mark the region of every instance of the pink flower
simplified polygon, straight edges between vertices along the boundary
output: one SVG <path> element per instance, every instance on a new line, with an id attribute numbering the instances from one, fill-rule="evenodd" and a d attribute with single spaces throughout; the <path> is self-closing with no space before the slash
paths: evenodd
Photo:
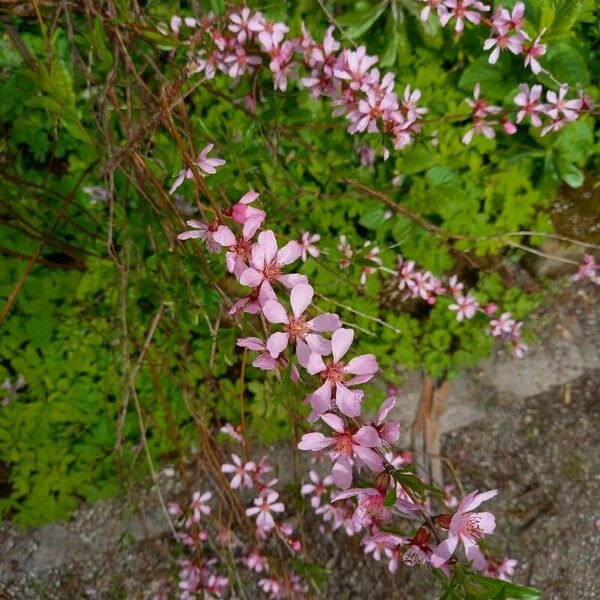
<path id="1" fill-rule="evenodd" d="M 346 428 L 342 419 L 338 416 L 328 412 L 320 417 L 337 433 L 332 437 L 327 437 L 319 432 L 305 433 L 297 447 L 301 450 L 319 451 L 332 446 L 332 456 L 335 461 L 332 472 L 334 484 L 343 489 L 348 489 L 352 482 L 352 459 L 357 456 L 373 473 L 380 473 L 383 469 L 383 463 L 381 458 L 372 448 L 380 446 L 381 441 L 377 432 L 372 426 L 365 425 L 357 430 Z"/>
<path id="2" fill-rule="evenodd" d="M 245 222 L 243 227 L 242 236 L 236 238 L 232 231 L 226 226 L 220 226 L 216 232 L 212 236 L 213 241 L 223 247 L 229 248 L 225 256 L 225 261 L 227 270 L 239 278 L 248 267 L 247 263 L 251 255 L 252 243 L 251 241 L 255 234 L 260 224 L 259 219 L 252 219 Z"/>
<path id="3" fill-rule="evenodd" d="M 210 143 L 202 149 L 195 162 L 200 171 L 202 176 L 216 173 L 216 168 L 225 164 L 227 162 L 219 158 L 209 158 L 208 154 L 214 146 L 214 144 Z M 183 183 L 185 179 L 194 179 L 194 174 L 192 168 L 187 168 L 180 171 L 175 180 L 169 192 L 171 194 Z"/>
<path id="4" fill-rule="evenodd" d="M 565 97 L 568 92 L 568 85 L 564 85 L 560 87 L 558 94 L 552 90 L 548 90 L 546 95 L 548 103 L 546 110 L 547 114 L 553 119 L 558 119 L 561 112 L 567 122 L 577 120 L 580 103 L 578 99 L 566 100 Z"/>
<path id="5" fill-rule="evenodd" d="M 254 507 L 247 508 L 245 513 L 249 516 L 257 515 L 256 522 L 257 527 L 267 529 L 271 529 L 276 525 L 273 517 L 272 512 L 279 513 L 283 512 L 285 508 L 283 503 L 277 501 L 280 495 L 276 492 L 272 491 L 264 496 L 259 496 L 254 499 Z"/>
<path id="6" fill-rule="evenodd" d="M 448 538 L 440 543 L 435 549 L 431 561 L 435 567 L 439 567 L 447 562 L 455 551 L 459 541 L 463 544 L 467 559 L 473 561 L 473 567 L 478 570 L 484 569 L 487 561 L 476 543 L 485 535 L 493 532 L 495 528 L 495 518 L 493 514 L 488 512 L 476 513 L 471 512 L 483 502 L 497 496 L 497 490 L 492 490 L 478 495 L 477 491 L 470 493 L 461 501 L 456 512 L 451 518 Z"/>
<path id="7" fill-rule="evenodd" d="M 359 157 L 361 166 L 366 167 L 370 167 L 374 165 L 376 156 L 375 151 L 373 148 L 365 144 L 360 144 L 356 150 Z"/>
<path id="8" fill-rule="evenodd" d="M 283 306 L 276 300 L 269 300 L 263 306 L 262 311 L 266 319 L 271 323 L 282 323 L 284 331 L 273 333 L 267 341 L 267 348 L 273 358 L 277 358 L 284 351 L 291 340 L 296 344 L 296 351 L 301 364 L 309 359 L 310 351 L 325 355 L 331 352 L 331 343 L 316 332 L 334 331 L 342 327 L 339 316 L 332 313 L 325 313 L 309 320 L 303 314 L 312 301 L 314 290 L 309 284 L 303 283 L 294 286 L 290 294 L 290 301 L 293 313 L 288 314 Z"/>
<path id="9" fill-rule="evenodd" d="M 350 347 L 354 336 L 354 331 L 346 328 L 339 328 L 332 334 L 331 343 L 332 359 L 325 363 L 322 357 L 313 352 L 303 365 L 311 375 L 320 373 L 324 383 L 307 398 L 313 409 L 311 420 L 331 409 L 331 403 L 334 392 L 336 405 L 343 414 L 349 417 L 355 417 L 360 414 L 363 391 L 350 390 L 348 386 L 358 385 L 369 381 L 379 369 L 377 361 L 373 354 L 367 354 L 356 357 L 346 363 L 341 360 Z"/>
<path id="10" fill-rule="evenodd" d="M 382 442 L 394 443 L 398 440 L 400 433 L 400 422 L 394 422 L 384 423 L 390 411 L 396 406 L 396 396 L 391 396 L 384 401 L 379 409 L 374 426 Z"/>
<path id="11" fill-rule="evenodd" d="M 247 72 L 253 72 L 254 67 L 262 64 L 262 57 L 255 55 L 249 55 L 243 47 L 237 46 L 233 50 L 233 52 L 224 57 L 224 62 L 227 74 L 232 78 L 236 78 L 243 75 Z"/>
<path id="12" fill-rule="evenodd" d="M 237 222 L 243 225 L 249 221 L 258 221 L 257 229 L 262 223 L 266 216 L 266 211 L 252 207 L 249 205 L 256 200 L 260 195 L 256 192 L 252 190 L 242 196 L 239 201 L 230 208 L 223 212 Z"/>
<path id="13" fill-rule="evenodd" d="M 291 241 L 282 248 L 278 250 L 277 242 L 274 233 L 270 230 L 260 232 L 258 236 L 258 242 L 251 248 L 250 267 L 243 272 L 239 278 L 240 284 L 260 289 L 259 302 L 263 305 L 263 299 L 267 296 L 272 300 L 275 296 L 272 287 L 273 281 L 278 281 L 286 287 L 291 288 L 300 283 L 307 283 L 305 275 L 293 274 L 283 274 L 282 268 L 298 259 L 302 253 L 302 247 L 295 241 Z"/>
<path id="14" fill-rule="evenodd" d="M 255 13 L 253 15 L 248 7 L 243 7 L 240 12 L 231 14 L 229 18 L 231 22 L 228 28 L 231 32 L 236 34 L 237 41 L 242 45 L 250 35 L 250 31 L 253 30 L 262 17 L 262 15 Z"/>
<path id="15" fill-rule="evenodd" d="M 369 69 L 379 61 L 378 56 L 370 56 L 366 54 L 366 49 L 363 45 L 354 50 L 344 50 L 340 56 L 334 70 L 334 75 L 340 79 L 350 81 L 349 85 L 350 89 L 355 91 L 361 89 L 367 76 Z"/>
<path id="16" fill-rule="evenodd" d="M 592 255 L 587 254 L 582 257 L 581 263 L 576 274 L 572 275 L 571 278 L 574 281 L 588 279 L 596 283 L 600 284 L 600 276 L 598 275 L 599 267 Z"/>
<path id="17" fill-rule="evenodd" d="M 475 298 L 468 293 L 466 296 L 460 295 L 456 297 L 456 303 L 449 306 L 449 309 L 457 312 L 456 321 L 461 321 L 466 318 L 467 319 L 473 318 L 479 308 L 479 304 Z"/>
<path id="18" fill-rule="evenodd" d="M 540 100 L 542 92 L 542 85 L 533 85 L 530 90 L 528 85 L 523 83 L 519 85 L 520 92 L 515 96 L 514 101 L 521 108 L 517 114 L 517 123 L 521 122 L 527 115 L 534 127 L 540 127 L 542 122 L 538 114 L 544 114 L 546 109 Z"/>
<path id="19" fill-rule="evenodd" d="M 270 21 L 263 18 L 256 18 L 249 23 L 249 29 L 258 34 L 259 41 L 264 48 L 267 49 L 277 46 L 281 43 L 286 33 L 288 33 L 289 29 L 285 24 L 277 22 Z"/>
<path id="20" fill-rule="evenodd" d="M 525 56 L 524 65 L 529 66 L 534 74 L 539 74 L 543 69 L 537 59 L 546 53 L 546 45 L 540 43 L 541 38 L 547 29 L 545 27 L 531 45 L 523 47 Z"/>
<path id="21" fill-rule="evenodd" d="M 351 260 L 353 255 L 353 251 L 351 245 L 349 244 L 345 235 L 340 235 L 340 241 L 338 245 L 337 244 L 337 249 L 343 254 L 343 258 L 340 262 L 340 268 L 346 268 L 351 264 Z"/>
<path id="22" fill-rule="evenodd" d="M 241 559 L 245 566 L 249 569 L 255 572 L 259 573 L 264 572 L 268 573 L 269 569 L 268 558 L 262 554 L 257 550 L 253 550 Z"/>
<path id="23" fill-rule="evenodd" d="M 447 12 L 447 10 L 444 4 L 444 0 L 421 0 L 427 4 L 422 10 L 420 14 L 420 19 L 424 22 L 428 20 L 432 10 L 436 10 L 438 17 Z"/>
<path id="24" fill-rule="evenodd" d="M 524 36 L 520 33 L 510 35 L 509 30 L 502 28 L 495 32 L 492 36 L 485 40 L 483 47 L 484 50 L 488 50 L 493 49 L 489 57 L 489 64 L 495 64 L 500 56 L 500 51 L 506 49 L 515 55 L 523 53 L 523 45 L 525 40 Z"/>
<path id="25" fill-rule="evenodd" d="M 237 442 L 240 443 L 244 440 L 241 434 L 241 426 L 235 427 L 230 423 L 227 423 L 220 428 L 220 432 L 225 434 L 229 436 Z"/>
<path id="26" fill-rule="evenodd" d="M 376 525 L 389 519 L 391 515 L 391 509 L 384 505 L 386 492 L 375 488 L 367 487 L 369 488 L 351 488 L 344 491 L 333 493 L 331 500 L 332 503 L 352 497 L 357 496 L 357 506 L 352 518 L 355 525 L 356 530 L 369 526 Z"/>
<path id="27" fill-rule="evenodd" d="M 306 231 L 302 233 L 299 243 L 302 248 L 302 253 L 301 258 L 303 262 L 306 262 L 309 255 L 315 258 L 320 257 L 320 252 L 316 246 L 316 242 L 320 241 L 321 237 L 319 234 L 312 234 Z"/>
<path id="28" fill-rule="evenodd" d="M 439 16 L 441 25 L 445 27 L 451 18 L 456 19 L 455 30 L 458 34 L 464 30 L 464 18 L 474 24 L 479 24 L 481 20 L 481 12 L 489 11 L 490 7 L 483 4 L 478 0 L 444 0 L 444 6 L 448 10 Z"/>
<path id="29" fill-rule="evenodd" d="M 192 521 L 196 522 L 200 521 L 202 515 L 206 515 L 210 514 L 211 510 L 210 506 L 206 503 L 212 498 L 212 493 L 208 491 L 202 494 L 199 492 L 194 492 L 190 506 L 191 511 L 192 509 Z"/>
<path id="30" fill-rule="evenodd" d="M 241 338 L 237 340 L 237 345 L 260 353 L 258 357 L 253 361 L 252 366 L 264 370 L 275 370 L 281 368 L 286 369 L 289 361 L 283 356 L 274 359 L 267 348 L 266 343 L 259 338 L 255 337 L 249 337 L 247 338 Z M 291 379 L 295 382 L 299 380 L 299 374 L 296 366 L 292 364 L 291 375 Z"/>
<path id="31" fill-rule="evenodd" d="M 452 275 L 448 280 L 448 292 L 454 296 L 460 295 L 465 285 L 458 281 L 458 277 L 456 275 Z"/>
<path id="32" fill-rule="evenodd" d="M 480 97 L 480 84 L 475 84 L 473 94 L 473 99 L 466 99 L 467 104 L 472 108 L 473 117 L 483 118 L 490 115 L 494 115 L 501 112 L 501 108 L 496 106 L 490 105 L 488 101 Z"/>
<path id="33" fill-rule="evenodd" d="M 519 31 L 523 28 L 525 20 L 524 18 L 525 6 L 523 2 L 517 2 L 512 9 L 512 12 L 505 8 L 501 7 L 497 10 L 492 19 L 493 25 L 497 29 L 502 27 Z"/>
<path id="34" fill-rule="evenodd" d="M 250 461 L 244 464 L 242 462 L 239 456 L 232 453 L 231 456 L 234 464 L 223 464 L 220 470 L 224 473 L 235 473 L 230 483 L 232 489 L 238 489 L 243 486 L 250 488 L 253 486 L 252 475 L 256 470 L 256 466 L 254 462 Z"/>
<path id="35" fill-rule="evenodd" d="M 516 559 L 505 557 L 500 560 L 495 560 L 489 557 L 486 558 L 487 563 L 483 573 L 485 576 L 501 579 L 505 581 L 511 581 L 518 563 Z"/>
<path id="36" fill-rule="evenodd" d="M 490 321 L 490 334 L 494 337 L 498 337 L 504 335 L 502 334 L 511 333 L 515 325 L 516 321 L 512 317 L 511 312 L 503 312 L 498 319 L 494 319 Z"/>
<path id="37" fill-rule="evenodd" d="M 321 480 L 315 471 L 312 470 L 308 473 L 312 483 L 303 484 L 301 488 L 301 495 L 307 495 L 312 494 L 310 501 L 312 507 L 315 509 L 319 507 L 321 502 L 322 496 L 326 493 L 328 488 L 332 486 L 333 482 L 333 479 L 331 475 L 327 475 Z"/>

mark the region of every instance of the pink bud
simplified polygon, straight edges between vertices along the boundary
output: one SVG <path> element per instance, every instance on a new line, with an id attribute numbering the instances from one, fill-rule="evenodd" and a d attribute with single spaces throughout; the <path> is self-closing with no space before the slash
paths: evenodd
<path id="1" fill-rule="evenodd" d="M 505 133 L 509 135 L 514 135 L 517 131 L 517 126 L 509 120 L 509 119 L 505 117 L 502 122 L 502 126 Z"/>
<path id="2" fill-rule="evenodd" d="M 484 310 L 487 315 L 490 316 L 496 313 L 498 309 L 498 305 L 494 303 L 490 303 L 485 306 Z"/>

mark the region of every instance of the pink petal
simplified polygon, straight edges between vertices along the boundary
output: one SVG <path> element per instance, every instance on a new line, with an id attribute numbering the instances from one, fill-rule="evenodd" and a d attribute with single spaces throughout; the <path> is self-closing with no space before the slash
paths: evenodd
<path id="1" fill-rule="evenodd" d="M 467 512 L 471 511 L 476 508 L 482 503 L 494 497 L 498 494 L 498 490 L 493 490 L 478 494 L 475 492 L 466 496 L 461 503 L 458 510 L 460 512 Z"/>
<path id="2" fill-rule="evenodd" d="M 362 397 L 362 393 L 355 392 L 350 390 L 339 382 L 336 385 L 336 404 L 342 414 L 348 417 L 356 417 L 360 415 L 362 407 L 361 403 Z"/>
<path id="3" fill-rule="evenodd" d="M 341 319 L 337 314 L 331 313 L 324 313 L 319 315 L 310 321 L 308 323 L 314 331 L 324 332 L 335 331 L 342 327 Z"/>
<path id="4" fill-rule="evenodd" d="M 341 489 L 345 489 L 349 488 L 352 482 L 352 468 L 349 458 L 342 454 L 337 460 L 333 466 L 332 473 L 334 484 Z"/>
<path id="5" fill-rule="evenodd" d="M 321 419 L 331 427 L 335 431 L 338 433 L 344 433 L 345 429 L 344 421 L 338 416 L 332 413 L 326 413 L 321 416 Z"/>
<path id="6" fill-rule="evenodd" d="M 360 428 L 352 437 L 353 441 L 357 444 L 367 447 L 375 447 L 380 445 L 381 441 L 378 434 L 376 429 L 373 426 L 365 425 Z"/>
<path id="7" fill-rule="evenodd" d="M 331 342 L 322 336 L 318 334 L 307 334 L 305 337 L 307 344 L 312 351 L 322 356 L 330 355 L 331 349 Z"/>
<path id="8" fill-rule="evenodd" d="M 282 305 L 278 301 L 274 300 L 268 300 L 263 306 L 262 311 L 266 319 L 271 323 L 288 323 L 288 316 L 286 311 Z"/>
<path id="9" fill-rule="evenodd" d="M 383 469 L 383 462 L 380 456 L 374 451 L 370 448 L 365 447 L 360 445 L 355 445 L 353 449 L 355 453 L 373 473 L 380 473 Z"/>
<path id="10" fill-rule="evenodd" d="M 289 333 L 285 332 L 276 332 L 269 337 L 267 341 L 267 348 L 272 358 L 278 358 L 281 353 L 286 349 L 289 342 Z"/>
<path id="11" fill-rule="evenodd" d="M 299 450 L 308 450 L 317 451 L 322 450 L 330 446 L 334 443 L 335 439 L 325 436 L 319 432 L 313 432 L 303 435 L 298 445 Z"/>
<path id="12" fill-rule="evenodd" d="M 344 371 L 357 375 L 371 375 L 377 372 L 379 367 L 376 358 L 373 354 L 366 354 L 353 358 L 346 366 Z"/>
<path id="13" fill-rule="evenodd" d="M 453 554 L 458 544 L 458 537 L 453 536 L 449 536 L 446 540 L 442 541 L 434 550 L 433 554 L 431 557 L 431 562 L 434 567 L 439 567 L 448 561 Z"/>
<path id="14" fill-rule="evenodd" d="M 293 289 L 296 285 L 307 283 L 308 279 L 305 275 L 295 274 L 288 274 L 286 275 L 281 275 L 276 279 L 283 285 L 289 289 Z"/>
<path id="15" fill-rule="evenodd" d="M 300 258 L 302 252 L 302 248 L 297 241 L 290 241 L 282 248 L 277 252 L 277 263 L 280 265 L 286 265 L 291 263 Z"/>
<path id="16" fill-rule="evenodd" d="M 202 239 L 206 237 L 207 233 L 206 231 L 196 230 L 189 231 L 183 232 L 177 235 L 177 239 L 181 240 L 192 239 Z"/>
<path id="17" fill-rule="evenodd" d="M 256 192 L 252 190 L 245 194 L 240 198 L 239 202 L 245 204 L 249 204 L 255 200 L 259 197 L 259 193 Z"/>
<path id="18" fill-rule="evenodd" d="M 264 351 L 266 347 L 264 342 L 260 338 L 254 337 L 249 337 L 247 338 L 241 338 L 237 340 L 237 346 L 247 348 L 254 351 Z"/>
<path id="19" fill-rule="evenodd" d="M 237 241 L 235 236 L 228 226 L 220 225 L 214 233 L 212 237 L 214 241 L 225 247 L 234 246 Z"/>
<path id="20" fill-rule="evenodd" d="M 354 332 L 352 329 L 344 328 L 340 328 L 335 331 L 332 336 L 332 350 L 334 362 L 339 362 L 342 357 L 346 354 L 352 342 L 354 336 Z"/>
<path id="21" fill-rule="evenodd" d="M 384 401 L 379 409 L 376 421 L 376 425 L 381 425 L 386 418 L 390 411 L 395 407 L 396 403 L 396 396 L 391 396 Z"/>
<path id="22" fill-rule="evenodd" d="M 268 230 L 260 233 L 258 237 L 258 243 L 264 251 L 265 260 L 268 264 L 275 257 L 277 253 L 277 244 L 275 236 L 272 230 Z"/>
<path id="23" fill-rule="evenodd" d="M 252 287 L 252 288 L 256 287 L 260 284 L 263 279 L 263 275 L 254 269 L 252 268 L 247 268 L 242 274 L 239 279 L 240 283 L 245 286 Z"/>
<path id="24" fill-rule="evenodd" d="M 292 290 L 290 296 L 290 300 L 294 316 L 298 318 L 302 315 L 311 302 L 314 294 L 314 291 L 311 285 L 307 284 L 298 284 Z"/>

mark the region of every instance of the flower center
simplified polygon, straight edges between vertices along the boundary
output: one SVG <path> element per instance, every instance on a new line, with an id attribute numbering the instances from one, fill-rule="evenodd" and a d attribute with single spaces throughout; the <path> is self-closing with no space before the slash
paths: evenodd
<path id="1" fill-rule="evenodd" d="M 341 382 L 345 379 L 345 375 L 344 370 L 345 364 L 341 361 L 336 363 L 328 363 L 325 370 L 323 371 L 321 375 L 323 379 L 329 380 L 333 383 Z"/>
<path id="2" fill-rule="evenodd" d="M 288 315 L 288 324 L 284 325 L 284 330 L 288 332 L 294 338 L 298 338 L 303 339 L 305 335 L 309 332 L 309 328 L 307 324 L 304 316 L 302 316 L 297 319 L 295 319 L 293 315 Z"/>
<path id="3" fill-rule="evenodd" d="M 349 432 L 345 432 L 338 435 L 334 448 L 335 451 L 348 457 L 351 457 L 353 453 L 353 447 L 352 434 Z"/>
<path id="4" fill-rule="evenodd" d="M 272 281 L 276 280 L 281 273 L 280 267 L 274 259 L 272 262 L 265 266 L 263 272 L 264 276 L 268 281 Z"/>

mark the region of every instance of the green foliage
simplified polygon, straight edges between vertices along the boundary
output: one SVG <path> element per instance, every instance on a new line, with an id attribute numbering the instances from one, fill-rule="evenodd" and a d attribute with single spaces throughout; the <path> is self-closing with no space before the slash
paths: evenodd
<path id="1" fill-rule="evenodd" d="M 246 365 L 243 396 L 240 387 L 242 354 L 234 343 L 241 332 L 222 297 L 237 298 L 243 290 L 226 277 L 221 256 L 208 255 L 195 241 L 180 244 L 174 239 L 189 215 L 164 194 L 182 164 L 177 145 L 166 125 L 150 130 L 114 173 L 114 202 L 93 201 L 83 187 L 100 186 L 108 193 L 110 179 L 101 175 L 106 160 L 152 120 L 165 83 L 179 79 L 190 49 L 174 37 L 160 34 L 155 27 L 180 11 L 178 2 L 154 2 L 139 19 L 121 8 L 113 20 L 90 20 L 76 10 L 70 15 L 72 30 L 61 20 L 50 38 L 35 20 L 13 18 L 12 24 L 34 62 L 22 57 L 5 31 L 0 34 L 0 122 L 6 133 L 0 142 L 2 191 L 0 247 L 31 257 L 70 193 L 74 198 L 27 280 L 0 334 L 0 380 L 22 374 L 28 385 L 9 406 L 0 407 L 0 460 L 10 465 L 9 494 L 0 500 L 0 510 L 25 525 L 66 517 L 78 502 L 114 494 L 122 483 L 146 475 L 136 413 L 126 385 L 157 312 L 163 311 L 134 383 L 154 460 L 197 444 L 195 419 L 210 423 L 241 422 L 241 395 L 248 429 L 265 444 L 290 436 L 308 387 L 291 385 L 289 372 L 277 381 Z M 344 30 L 343 44 L 351 38 L 381 56 L 381 65 L 395 70 L 399 92 L 407 82 L 420 89 L 431 116 L 455 115 L 425 127 L 423 140 L 370 168 L 361 167 L 356 153 L 357 139 L 347 135 L 345 122 L 330 118 L 331 107 L 292 85 L 288 94 L 273 93 L 269 74 L 234 85 L 224 76 L 199 85 L 197 76 L 184 84 L 185 111 L 173 110 L 174 123 L 197 151 L 210 141 L 228 164 L 206 183 L 230 202 L 256 188 L 278 234 L 293 239 L 305 231 L 321 234 L 322 257 L 301 267 L 319 293 L 318 308 L 339 312 L 345 321 L 358 328 L 359 350 L 377 354 L 387 383 L 400 383 L 400 369 L 426 369 L 433 377 L 447 377 L 487 355 L 492 347 L 483 316 L 458 324 L 442 298 L 433 308 L 402 302 L 381 273 L 373 274 L 362 288 L 359 283 L 366 239 L 381 248 L 385 265 L 392 269 L 397 252 L 438 275 L 458 273 L 482 302 L 494 301 L 523 319 L 540 299 L 496 274 L 523 257 L 502 236 L 520 230 L 551 231 L 546 210 L 560 182 L 577 187 L 596 162 L 597 142 L 591 121 L 586 118 L 544 138 L 523 129 L 511 139 L 460 141 L 470 119 L 464 98 L 479 81 L 484 95 L 508 106 L 521 80 L 535 82 L 516 57 L 505 56 L 493 67 L 481 55 L 483 32 L 469 31 L 459 41 L 432 22 L 419 21 L 420 6 L 412 0 L 372 3 L 349 0 L 327 4 Z M 588 1 L 528 0 L 533 34 L 547 25 L 550 38 L 546 65 L 567 81 L 581 83 L 596 93 L 598 66 L 593 8 Z M 298 34 L 302 20 L 318 38 L 330 24 L 317 1 L 272 4 L 271 17 L 286 20 Z M 358 189 L 357 183 L 382 192 L 402 208 L 441 228 L 446 237 L 435 236 L 401 214 L 386 215 L 386 207 Z M 2 306 L 24 270 L 27 259 L 3 256 L 0 299 Z M 345 234 L 356 253 L 352 266 L 340 270 L 336 239 Z M 194 210 L 204 199 L 188 180 L 180 189 L 179 205 Z M 255 118 L 240 107 L 256 85 L 262 91 Z M 246 318 L 243 332 L 262 336 L 260 321 Z M 125 37 L 130 66 L 120 52 L 116 32 Z M 202 3 L 220 15 L 227 6 L 220 0 Z M 366 393 L 373 404 L 382 392 L 374 385 Z M 80 174 L 98 161 L 98 166 L 76 187 Z M 378 148 L 378 135 L 361 140 Z M 405 485 L 417 484 L 407 471 Z"/>

